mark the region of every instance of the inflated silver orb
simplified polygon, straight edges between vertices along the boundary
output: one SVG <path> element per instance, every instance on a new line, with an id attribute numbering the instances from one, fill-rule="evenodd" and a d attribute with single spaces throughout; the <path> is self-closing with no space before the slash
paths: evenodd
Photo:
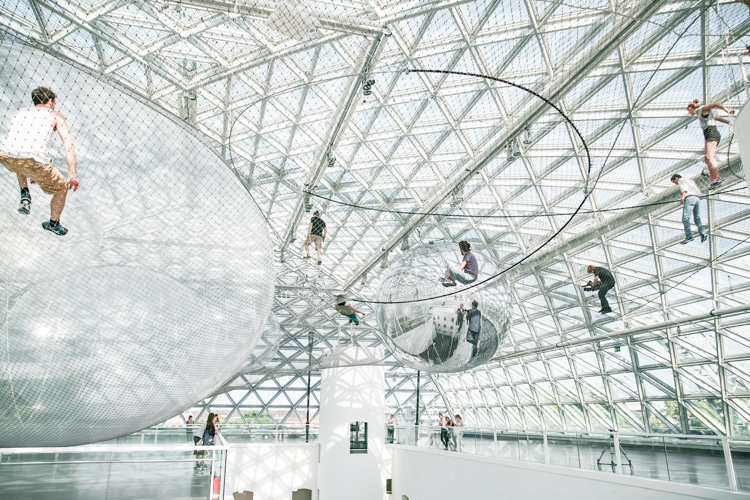
<path id="1" fill-rule="evenodd" d="M 378 320 L 386 343 L 396 358 L 408 367 L 427 372 L 458 372 L 476 367 L 488 361 L 496 354 L 509 328 L 511 317 L 511 297 L 505 280 L 499 277 L 475 286 L 499 271 L 491 252 L 472 242 L 471 252 L 477 257 L 480 273 L 474 284 L 445 287 L 439 282 L 447 266 L 458 266 L 462 257 L 457 243 L 440 242 L 415 247 L 401 255 L 398 260 L 391 262 L 383 277 L 377 301 L 396 303 L 377 304 Z M 477 301 L 482 317 L 477 353 L 473 353 L 473 345 L 467 341 L 468 323 L 459 309 L 470 310 L 473 299 Z"/>
<path id="2" fill-rule="evenodd" d="M 90 75 L 37 50 L 28 49 L 7 38 L 0 45 L 0 141 L 5 139 L 10 118 L 19 107 L 30 105 L 30 90 L 42 84 L 57 92 L 57 110 L 66 116 L 78 154 L 79 191 L 69 193 L 61 221 L 71 231 L 62 237 L 43 230 L 40 224 L 49 218 L 49 197 L 33 184 L 31 215 L 18 214 L 19 190 L 15 175 L 0 167 L 0 425 L 9 432 L 0 432 L 0 448 L 13 447 L 75 445 L 107 440 L 163 422 L 211 394 L 237 374 L 254 349 L 270 313 L 274 283 L 270 238 L 264 217 L 234 173 L 194 131 L 176 119 Z M 55 133 L 52 141 L 54 164 L 67 173 L 61 142 Z"/>

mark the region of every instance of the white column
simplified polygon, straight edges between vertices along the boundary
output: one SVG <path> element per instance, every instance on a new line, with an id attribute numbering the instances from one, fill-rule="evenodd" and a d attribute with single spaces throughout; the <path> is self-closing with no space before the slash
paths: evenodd
<path id="1" fill-rule="evenodd" d="M 383 358 L 382 350 L 346 346 L 336 348 L 323 365 L 321 380 L 319 426 L 320 437 L 319 500 L 383 500 L 385 491 L 384 445 L 385 437 L 385 388 Z M 367 453 L 355 454 L 350 453 L 350 424 L 356 422 L 368 422 Z"/>
<path id="2" fill-rule="evenodd" d="M 748 106 L 748 100 L 742 108 L 734 121 L 734 129 L 735 139 L 738 145 L 745 173 L 745 179 L 750 181 L 750 106 Z"/>

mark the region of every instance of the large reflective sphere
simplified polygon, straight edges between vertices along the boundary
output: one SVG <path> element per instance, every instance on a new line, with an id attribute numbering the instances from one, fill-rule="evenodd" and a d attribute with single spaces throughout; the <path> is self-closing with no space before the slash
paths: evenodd
<path id="1" fill-rule="evenodd" d="M 377 309 L 378 319 L 387 344 L 402 363 L 412 368 L 427 372 L 455 372 L 470 369 L 485 363 L 494 356 L 507 333 L 511 318 L 511 298 L 506 282 L 500 277 L 478 286 L 461 285 L 445 287 L 438 283 L 448 265 L 457 266 L 463 258 L 456 243 L 440 242 L 433 244 L 425 244 L 407 251 L 396 261 L 391 263 L 384 274 L 378 300 L 410 303 L 378 304 Z M 482 314 L 481 328 L 476 354 L 473 356 L 473 345 L 467 341 L 468 322 L 458 309 L 468 310 L 475 299 Z M 478 260 L 480 272 L 476 284 L 499 272 L 490 253 L 473 242 L 471 250 Z M 424 298 L 431 299 L 412 302 Z"/>
<path id="2" fill-rule="evenodd" d="M 0 141 L 5 139 L 11 115 L 21 106 L 29 106 L 31 89 L 42 84 L 57 92 L 57 110 L 66 116 L 77 151 L 80 189 L 69 193 L 61 221 L 71 232 L 61 237 L 43 230 L 40 224 L 49 218 L 50 197 L 33 185 L 31 215 L 18 214 L 19 192 L 16 176 L 0 165 L 0 427 L 0 447 L 76 445 L 106 440 L 162 422 L 210 395 L 238 373 L 254 349 L 271 310 L 274 282 L 270 238 L 263 216 L 240 181 L 193 129 L 131 96 L 40 51 L 25 48 L 7 38 L 0 45 Z M 67 174 L 60 138 L 55 134 L 51 142 L 54 164 Z"/>

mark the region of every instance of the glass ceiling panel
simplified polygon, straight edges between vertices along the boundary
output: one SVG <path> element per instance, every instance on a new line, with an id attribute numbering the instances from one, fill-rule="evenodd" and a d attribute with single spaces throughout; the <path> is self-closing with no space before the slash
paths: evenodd
<path id="1" fill-rule="evenodd" d="M 299 419 L 306 401 L 307 333 L 312 328 L 315 355 L 349 337 L 327 300 L 345 287 L 354 299 L 375 296 L 382 271 L 401 254 L 403 241 L 412 246 L 437 238 L 482 240 L 506 266 L 534 253 L 528 260 L 506 274 L 515 302 L 512 326 L 498 359 L 463 376 L 421 377 L 421 405 L 433 412 L 445 407 L 503 426 L 590 429 L 616 426 L 660 432 L 746 432 L 733 423 L 747 408 L 750 323 L 744 315 L 619 336 L 600 342 L 595 337 L 748 303 L 749 202 L 744 174 L 735 159 L 723 168 L 724 185 L 703 206 L 710 241 L 681 246 L 682 223 L 669 175 L 699 176 L 704 167 L 701 133 L 684 109 L 690 99 L 719 100 L 737 110 L 747 101 L 750 60 L 744 41 L 750 28 L 746 7 L 730 1 L 646 2 L 487 0 L 455 2 L 305 1 L 291 7 L 296 17 L 313 23 L 301 31 L 286 19 L 274 28 L 268 13 L 233 12 L 231 2 L 153 0 L 137 3 L 75 1 L 62 4 L 40 0 L 13 0 L 0 7 L 0 27 L 7 43 L 35 42 L 186 121 L 241 178 L 269 221 L 277 260 L 277 295 L 274 307 L 286 338 L 262 374 L 242 374 L 231 399 L 206 399 L 202 408 L 218 405 L 240 415 L 271 410 L 274 419 Z M 388 404 L 405 418 L 415 418 L 415 373 L 389 359 Z M 323 265 L 311 267 L 301 260 L 307 222 L 306 203 L 321 209 L 330 229 Z M 613 269 L 618 285 L 610 295 L 615 315 L 599 316 L 597 295 L 582 292 L 588 263 Z M 522 85 L 550 99 L 571 121 L 523 89 L 487 78 L 410 70 L 474 73 Z M 716 157 L 723 165 L 739 153 L 728 127 Z M 354 336 L 363 345 L 381 344 L 374 320 Z M 588 173 L 584 140 L 593 164 Z M 554 344 L 576 340 L 583 343 L 569 347 Z M 490 404 L 491 413 L 473 412 Z"/>

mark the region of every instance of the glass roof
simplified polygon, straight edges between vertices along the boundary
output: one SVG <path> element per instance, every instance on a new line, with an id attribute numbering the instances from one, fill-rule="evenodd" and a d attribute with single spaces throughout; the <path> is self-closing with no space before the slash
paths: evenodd
<path id="1" fill-rule="evenodd" d="M 445 406 L 466 415 L 467 424 L 507 427 L 589 429 L 616 427 L 639 431 L 750 434 L 750 320 L 747 315 L 715 316 L 654 328 L 648 326 L 745 305 L 750 297 L 748 195 L 736 144 L 727 126 L 717 153 L 725 183 L 704 205 L 710 241 L 682 246 L 681 210 L 669 175 L 698 176 L 703 168 L 703 143 L 697 123 L 684 110 L 689 100 L 720 101 L 737 111 L 748 97 L 748 7 L 732 1 L 346 0 L 313 1 L 197 0 L 6 0 L 0 5 L 2 33 L 21 38 L 101 75 L 193 125 L 244 182 L 268 220 L 273 233 L 277 275 L 274 313 L 285 334 L 272 361 L 262 370 L 242 375 L 208 405 L 271 412 L 277 419 L 301 419 L 311 344 L 314 358 L 350 334 L 330 304 L 331 295 L 345 289 L 354 300 L 375 298 L 383 271 L 405 248 L 435 239 L 479 241 L 493 248 L 514 296 L 513 325 L 497 359 L 468 373 L 423 377 L 422 405 L 437 411 Z M 596 296 L 581 291 L 588 263 L 613 269 L 617 282 L 612 315 L 599 315 Z M 414 412 L 414 372 L 390 360 L 388 404 L 397 412 Z M 301 259 L 309 216 L 307 205 L 320 209 L 329 229 L 323 262 L 319 267 Z M 373 320 L 354 333 L 362 346 L 381 343 Z"/>

